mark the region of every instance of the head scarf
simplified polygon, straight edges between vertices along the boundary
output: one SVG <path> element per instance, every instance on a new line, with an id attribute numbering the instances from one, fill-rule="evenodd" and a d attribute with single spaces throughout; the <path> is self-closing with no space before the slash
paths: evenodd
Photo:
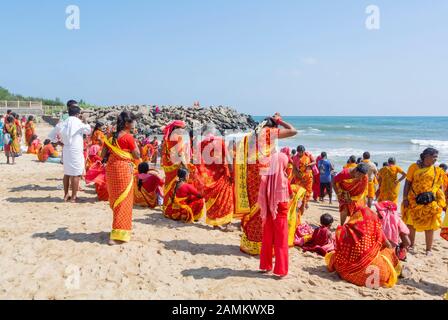
<path id="1" fill-rule="evenodd" d="M 288 182 L 288 178 L 285 171 L 288 164 L 288 157 L 283 153 L 276 152 L 270 155 L 269 167 L 266 171 L 259 173 L 262 175 L 258 200 L 261 210 L 261 216 L 264 221 L 267 217 L 268 209 L 275 220 L 278 212 L 278 204 L 284 202 L 288 202 L 290 197 Z"/>
<path id="2" fill-rule="evenodd" d="M 280 152 L 285 154 L 286 155 L 287 155 L 289 162 L 292 162 L 291 154 L 291 150 L 290 147 L 285 147 L 281 149 Z"/>
<path id="3" fill-rule="evenodd" d="M 166 126 L 163 130 L 163 138 L 166 142 L 167 141 L 171 133 L 177 128 L 182 128 L 186 126 L 185 122 L 180 120 L 175 120 Z"/>

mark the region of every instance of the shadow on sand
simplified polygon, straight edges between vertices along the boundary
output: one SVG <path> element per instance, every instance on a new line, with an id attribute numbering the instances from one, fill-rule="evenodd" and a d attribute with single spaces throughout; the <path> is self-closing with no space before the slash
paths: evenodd
<path id="1" fill-rule="evenodd" d="M 439 297 L 443 296 L 447 291 L 448 287 L 440 285 L 441 284 L 432 283 L 425 280 L 420 280 L 418 283 L 416 280 L 412 279 L 408 279 L 404 278 L 405 279 L 399 279 L 399 283 L 402 284 L 414 287 L 417 289 L 421 290 L 428 294 Z"/>
<path id="2" fill-rule="evenodd" d="M 110 233 L 106 232 L 90 233 L 72 233 L 66 230 L 68 228 L 60 228 L 53 232 L 39 233 L 33 234 L 32 238 L 40 238 L 49 240 L 66 241 L 72 241 L 80 243 L 92 243 L 107 244 L 109 239 Z"/>
<path id="3" fill-rule="evenodd" d="M 19 197 L 15 198 L 13 197 L 9 197 L 11 198 L 6 198 L 5 201 L 13 203 L 62 203 L 64 202 L 62 198 L 58 197 Z"/>
<path id="4" fill-rule="evenodd" d="M 158 242 L 164 245 L 165 249 L 173 251 L 178 251 L 191 253 L 192 255 L 196 255 L 200 254 L 220 256 L 230 255 L 251 258 L 250 256 L 243 254 L 240 250 L 239 246 L 235 245 L 216 244 L 204 243 L 201 244 L 193 243 L 187 240 L 182 240 L 160 241 Z"/>
<path id="5" fill-rule="evenodd" d="M 18 186 L 20 187 L 14 187 L 9 190 L 11 192 L 32 191 L 57 191 L 59 190 L 58 187 L 46 186 L 41 186 L 33 184 L 29 184 L 31 185 Z"/>
<path id="6" fill-rule="evenodd" d="M 266 279 L 273 278 L 272 275 L 264 274 L 257 271 L 251 270 L 237 270 L 226 268 L 211 269 L 207 267 L 201 267 L 203 268 L 191 269 L 182 270 L 181 274 L 185 277 L 192 277 L 195 279 L 210 279 L 221 280 L 230 277 L 255 278 Z"/>
<path id="7" fill-rule="evenodd" d="M 333 282 L 339 282 L 343 280 L 338 276 L 339 275 L 335 272 L 331 273 L 327 270 L 326 266 L 319 266 L 317 267 L 305 267 L 304 266 L 303 271 L 307 272 L 311 275 L 319 276 L 320 278 L 332 281 Z"/>

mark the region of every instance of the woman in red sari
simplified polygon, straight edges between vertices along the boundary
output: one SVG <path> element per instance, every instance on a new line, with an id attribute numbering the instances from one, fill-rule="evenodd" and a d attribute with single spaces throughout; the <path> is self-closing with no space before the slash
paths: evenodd
<path id="1" fill-rule="evenodd" d="M 185 129 L 186 125 L 184 121 L 176 120 L 171 123 L 164 128 L 163 133 L 162 158 L 161 164 L 165 173 L 164 196 L 164 202 L 163 207 L 164 209 L 171 204 L 174 189 L 177 179 L 177 171 L 182 167 L 187 167 L 187 149 L 185 148 L 182 136 L 176 131 L 179 129 Z"/>
<path id="2" fill-rule="evenodd" d="M 260 214 L 260 206 L 258 200 L 261 179 L 260 170 L 266 169 L 268 163 L 265 157 L 269 157 L 274 147 L 275 149 L 276 140 L 291 137 L 297 135 L 297 130 L 290 124 L 282 120 L 281 115 L 277 114 L 272 117 L 265 119 L 253 133 L 246 136 L 239 144 L 236 151 L 235 182 L 236 212 L 239 214 L 244 214 L 241 223 L 243 234 L 241 239 L 240 248 L 242 252 L 252 255 L 256 255 L 260 254 L 262 237 L 262 220 Z M 279 126 L 283 126 L 280 130 Z"/>
<path id="3" fill-rule="evenodd" d="M 180 168 L 177 172 L 177 179 L 173 191 L 170 196 L 171 200 L 165 208 L 164 213 L 167 218 L 183 221 L 189 223 L 195 222 L 201 219 L 204 214 L 205 204 L 202 196 L 192 184 L 188 184 L 189 174 L 188 170 L 184 168 Z"/>
<path id="4" fill-rule="evenodd" d="M 210 133 L 201 143 L 200 147 L 202 158 L 201 164 L 198 168 L 198 173 L 203 183 L 202 190 L 206 204 L 207 212 L 206 223 L 214 227 L 225 226 L 226 229 L 232 221 L 234 212 L 234 204 L 233 175 L 231 167 L 229 163 L 227 149 L 224 140 Z"/>
<path id="5" fill-rule="evenodd" d="M 345 223 L 346 218 L 352 215 L 358 207 L 365 205 L 365 197 L 367 193 L 368 182 L 368 178 L 367 174 L 369 169 L 367 165 L 362 163 L 356 167 L 348 169 L 345 169 L 337 175 L 335 177 L 332 182 L 336 194 L 338 198 L 340 215 L 341 225 Z"/>
<path id="6" fill-rule="evenodd" d="M 113 224 L 109 244 L 114 245 L 122 244 L 130 241 L 132 225 L 132 212 L 134 200 L 134 193 L 133 189 L 134 183 L 134 166 L 133 161 L 140 158 L 139 151 L 132 134 L 134 127 L 135 116 L 131 112 L 125 111 L 118 116 L 117 123 L 117 131 L 110 140 L 104 140 L 105 144 L 107 148 L 103 148 L 102 158 L 107 158 L 106 175 L 110 206 L 113 211 Z"/>
<path id="7" fill-rule="evenodd" d="M 325 258 L 329 272 L 336 271 L 341 278 L 358 286 L 365 286 L 371 288 L 385 287 L 390 288 L 396 284 L 401 271 L 401 266 L 393 248 L 391 248 L 382 230 L 381 222 L 375 213 L 371 209 L 365 207 L 358 207 L 345 225 L 339 226 L 336 232 L 336 250 L 327 254 Z"/>

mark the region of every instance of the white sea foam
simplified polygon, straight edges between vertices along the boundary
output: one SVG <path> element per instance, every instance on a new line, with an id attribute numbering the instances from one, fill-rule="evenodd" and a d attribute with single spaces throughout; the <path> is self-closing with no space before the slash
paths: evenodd
<path id="1" fill-rule="evenodd" d="M 432 147 L 440 149 L 448 149 L 448 141 L 444 140 L 424 140 L 412 139 L 411 142 L 413 144 L 426 147 Z"/>
<path id="2" fill-rule="evenodd" d="M 349 125 L 345 125 L 347 126 L 344 126 L 344 128 L 349 129 L 353 127 Z"/>

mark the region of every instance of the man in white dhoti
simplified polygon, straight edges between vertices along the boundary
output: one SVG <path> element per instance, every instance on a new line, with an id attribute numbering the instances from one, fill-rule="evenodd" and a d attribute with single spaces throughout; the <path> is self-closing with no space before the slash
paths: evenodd
<path id="1" fill-rule="evenodd" d="M 76 101 L 71 100 L 67 103 L 69 118 L 58 124 L 50 134 L 50 139 L 55 140 L 58 135 L 61 138 L 63 146 L 63 155 L 64 177 L 63 181 L 64 187 L 64 201 L 76 202 L 77 198 L 77 193 L 79 189 L 80 179 L 84 171 L 85 165 L 85 160 L 83 152 L 84 148 L 83 141 L 83 136 L 90 134 L 92 129 L 85 121 L 85 119 L 81 120 L 81 110 Z M 72 193 L 69 197 L 69 188 L 71 184 L 72 189 Z"/>

